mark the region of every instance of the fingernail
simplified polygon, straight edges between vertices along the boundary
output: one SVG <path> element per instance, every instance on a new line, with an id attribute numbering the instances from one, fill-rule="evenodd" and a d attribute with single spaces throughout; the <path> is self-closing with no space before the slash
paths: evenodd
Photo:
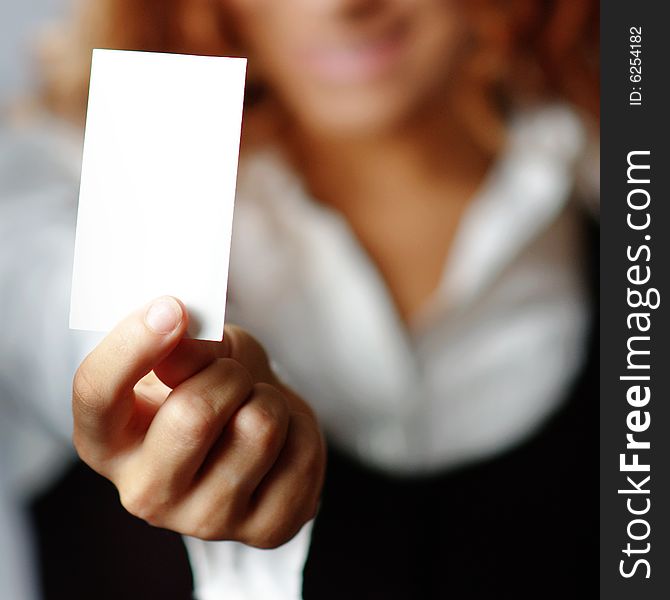
<path id="1" fill-rule="evenodd" d="M 182 320 L 182 308 L 173 298 L 166 296 L 156 300 L 148 307 L 145 317 L 145 322 L 148 327 L 156 333 L 165 335 L 175 330 Z"/>

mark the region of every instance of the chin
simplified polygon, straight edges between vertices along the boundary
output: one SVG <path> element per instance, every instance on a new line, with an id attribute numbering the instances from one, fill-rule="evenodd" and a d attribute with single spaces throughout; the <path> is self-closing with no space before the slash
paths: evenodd
<path id="1" fill-rule="evenodd" d="M 393 90 L 384 88 L 371 90 L 312 94 L 305 94 L 293 103 L 293 114 L 297 116 L 299 122 L 309 131 L 320 136 L 337 138 L 354 137 L 366 137 L 382 135 L 402 125 L 416 112 L 417 99 L 412 97 L 407 90 Z"/>

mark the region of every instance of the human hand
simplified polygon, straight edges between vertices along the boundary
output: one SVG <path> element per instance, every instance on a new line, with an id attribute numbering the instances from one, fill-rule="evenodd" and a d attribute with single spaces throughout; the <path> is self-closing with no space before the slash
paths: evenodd
<path id="1" fill-rule="evenodd" d="M 129 512 L 151 524 L 207 540 L 236 540 L 255 547 L 272 548 L 287 542 L 315 513 L 323 481 L 325 465 L 325 445 L 315 417 L 306 403 L 277 379 L 260 344 L 240 328 L 226 326 L 223 343 L 184 339 L 188 317 L 183 305 L 173 298 L 165 296 L 127 317 L 94 349 L 77 370 L 73 384 L 74 444 L 81 458 L 117 486 L 122 504 Z"/>

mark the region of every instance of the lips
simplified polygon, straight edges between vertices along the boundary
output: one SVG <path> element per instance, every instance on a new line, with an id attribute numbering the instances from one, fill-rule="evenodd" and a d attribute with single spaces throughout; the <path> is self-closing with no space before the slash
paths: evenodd
<path id="1" fill-rule="evenodd" d="M 373 80 L 389 72 L 399 61 L 406 46 L 406 28 L 396 26 L 387 30 L 383 34 L 350 42 L 315 44 L 305 51 L 298 54 L 300 66 L 317 79 L 325 83 L 336 84 L 355 84 Z"/>

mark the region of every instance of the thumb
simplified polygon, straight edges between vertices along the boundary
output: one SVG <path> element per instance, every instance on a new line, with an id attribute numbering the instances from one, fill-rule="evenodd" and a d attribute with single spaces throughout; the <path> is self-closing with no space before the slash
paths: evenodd
<path id="1" fill-rule="evenodd" d="M 101 441 L 127 425 L 131 417 L 134 404 L 133 389 L 137 382 L 166 357 L 176 346 L 186 330 L 188 317 L 183 305 L 173 297 L 165 296 L 155 300 L 145 307 L 131 314 L 118 324 L 84 360 L 75 375 L 73 390 L 73 409 L 77 431 L 86 438 Z"/>

